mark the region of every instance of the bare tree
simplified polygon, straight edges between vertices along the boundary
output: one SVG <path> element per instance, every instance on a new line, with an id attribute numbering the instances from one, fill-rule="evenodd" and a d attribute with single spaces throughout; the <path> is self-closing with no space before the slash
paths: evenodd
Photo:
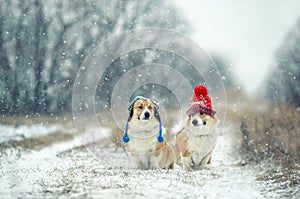
<path id="1" fill-rule="evenodd" d="M 43 69 L 44 71 L 45 61 L 45 57 L 47 46 L 48 24 L 45 19 L 45 15 L 43 5 L 40 0 L 36 0 L 34 1 L 35 19 L 35 29 L 33 33 L 34 37 L 34 41 L 33 45 L 36 47 L 33 50 L 34 73 L 35 79 L 35 84 L 33 89 L 34 97 L 33 96 L 34 102 L 34 111 L 38 113 L 46 110 L 45 97 L 46 91 L 46 87 L 45 82 L 42 77 Z"/>
<path id="2" fill-rule="evenodd" d="M 236 81 L 232 73 L 232 69 L 230 60 L 224 56 L 215 53 L 211 55 L 212 59 L 216 65 L 218 69 L 223 80 L 224 84 L 226 88 L 230 88 L 234 87 Z"/>
<path id="3" fill-rule="evenodd" d="M 293 105 L 300 106 L 300 47 L 299 43 L 300 39 L 300 17 L 294 26 L 285 38 L 283 43 L 279 49 L 277 50 L 276 55 L 277 64 L 270 76 L 269 76 L 267 84 L 267 94 L 270 98 L 276 102 L 282 101 Z"/>
<path id="4" fill-rule="evenodd" d="M 0 82 L 1 80 L 0 87 L 1 94 L 0 103 L 0 108 L 1 106 L 0 112 L 8 112 L 9 110 L 10 104 L 6 103 L 11 101 L 11 93 L 12 88 L 11 84 L 7 84 L 7 82 L 13 82 L 11 75 L 12 73 L 12 69 L 10 66 L 9 60 L 8 60 L 7 56 L 4 33 L 5 33 L 5 29 L 4 24 L 6 20 L 4 16 L 6 14 L 5 9 L 4 7 L 3 9 L 3 4 L 0 3 L 0 13 L 4 13 L 0 15 L 0 65 L 0 69 L 1 77 Z"/>
<path id="5" fill-rule="evenodd" d="M 96 1 L 86 0 L 70 1 L 50 0 L 46 1 L 32 0 L 13 1 L 1 0 L 0 11 L 0 46 L 1 80 L 0 91 L 1 95 L 0 108 L 3 113 L 28 113 L 32 114 L 41 113 L 58 113 L 71 110 L 71 104 L 72 88 L 76 73 L 84 57 L 99 43 L 111 35 L 135 28 L 153 26 L 174 29 L 181 32 L 186 32 L 187 24 L 182 16 L 178 15 L 177 11 L 166 1 L 151 0 L 141 1 L 136 0 L 130 1 Z M 106 74 L 113 74 L 122 75 L 122 67 L 111 67 L 111 71 Z M 131 57 L 134 63 L 140 63 L 142 59 L 141 55 Z M 106 90 L 112 89 L 108 83 Z M 110 95 L 106 92 L 105 96 Z"/>

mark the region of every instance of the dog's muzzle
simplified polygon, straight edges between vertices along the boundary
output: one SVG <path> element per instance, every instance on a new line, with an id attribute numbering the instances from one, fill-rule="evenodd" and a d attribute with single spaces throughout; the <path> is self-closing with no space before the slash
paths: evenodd
<path id="1" fill-rule="evenodd" d="M 151 114 L 147 111 L 146 111 L 143 113 L 139 116 L 138 115 L 138 120 L 150 120 L 151 118 Z"/>
<path id="2" fill-rule="evenodd" d="M 206 121 L 201 120 L 200 122 L 198 119 L 194 119 L 192 120 L 192 124 L 194 127 L 203 126 L 201 125 L 205 126 L 206 125 Z"/>

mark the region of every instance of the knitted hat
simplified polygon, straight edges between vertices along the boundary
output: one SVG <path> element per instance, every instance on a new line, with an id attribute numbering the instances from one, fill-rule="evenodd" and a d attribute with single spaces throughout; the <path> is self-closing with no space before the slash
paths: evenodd
<path id="1" fill-rule="evenodd" d="M 130 139 L 128 136 L 128 123 L 130 119 L 130 113 L 133 108 L 134 103 L 139 100 L 141 99 L 145 99 L 149 100 L 155 105 L 157 109 L 159 108 L 157 103 L 156 102 L 152 100 L 141 96 L 138 96 L 134 98 L 131 102 L 128 109 L 128 117 L 125 128 L 125 131 L 122 138 L 123 142 L 127 143 L 128 141 L 129 143 Z M 159 121 L 159 134 L 157 140 L 158 138 L 158 142 L 163 142 L 164 140 L 163 136 L 162 135 L 162 124 L 160 116 L 158 112 L 157 112 L 156 116 L 158 117 Z"/>
<path id="2" fill-rule="evenodd" d="M 190 102 L 190 108 L 187 112 L 188 116 L 190 116 L 198 112 L 207 114 L 213 117 L 215 117 L 214 116 L 216 112 L 212 108 L 212 103 L 210 98 L 208 95 L 208 91 L 206 87 L 202 85 L 199 85 L 194 88 L 194 94 Z"/>

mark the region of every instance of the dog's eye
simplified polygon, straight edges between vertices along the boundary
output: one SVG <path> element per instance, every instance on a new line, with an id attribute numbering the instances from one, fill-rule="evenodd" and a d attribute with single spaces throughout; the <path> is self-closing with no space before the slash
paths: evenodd
<path id="1" fill-rule="evenodd" d="M 152 110 L 153 107 L 151 106 L 149 106 L 149 110 Z"/>
<path id="2" fill-rule="evenodd" d="M 137 107 L 140 109 L 143 109 L 143 106 L 141 105 Z"/>
<path id="3" fill-rule="evenodd" d="M 201 111 L 200 114 L 201 115 L 205 114 Z"/>
<path id="4" fill-rule="evenodd" d="M 203 125 L 206 125 L 206 121 L 203 121 Z"/>

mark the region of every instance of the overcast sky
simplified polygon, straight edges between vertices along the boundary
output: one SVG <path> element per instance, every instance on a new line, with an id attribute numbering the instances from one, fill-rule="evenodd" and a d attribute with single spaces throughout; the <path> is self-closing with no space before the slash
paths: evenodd
<path id="1" fill-rule="evenodd" d="M 244 0 L 246 1 L 234 0 L 175 0 L 176 4 L 181 11 L 190 21 L 193 27 L 193 32 L 189 37 L 211 52 L 219 52 L 225 54 L 232 62 L 232 68 L 235 75 L 241 83 L 241 86 L 251 92 L 255 91 L 259 89 L 271 67 L 275 64 L 273 60 L 275 50 L 281 45 L 286 34 L 295 23 L 300 14 L 300 0 Z"/>

